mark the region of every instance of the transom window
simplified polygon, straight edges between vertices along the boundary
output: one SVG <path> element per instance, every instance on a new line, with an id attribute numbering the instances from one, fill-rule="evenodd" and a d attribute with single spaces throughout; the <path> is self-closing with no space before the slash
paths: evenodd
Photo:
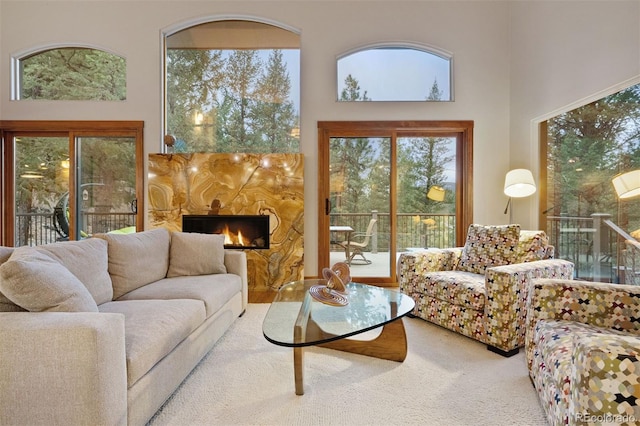
<path id="1" fill-rule="evenodd" d="M 452 57 L 446 53 L 420 47 L 395 45 L 378 45 L 348 53 L 338 58 L 337 63 L 337 100 L 342 101 L 450 101 L 454 99 L 451 80 L 452 70 Z"/>
<path id="2" fill-rule="evenodd" d="M 166 131 L 170 136 L 164 139 L 174 152 L 299 152 L 299 34 L 270 24 L 239 20 L 223 20 L 196 25 L 166 36 Z"/>
<path id="3" fill-rule="evenodd" d="M 126 62 L 124 58 L 111 53 L 96 49 L 79 47 L 63 47 L 38 52 L 15 60 L 17 64 L 18 75 L 14 76 L 15 88 L 12 99 L 53 100 L 80 100 L 121 101 L 126 99 Z"/>

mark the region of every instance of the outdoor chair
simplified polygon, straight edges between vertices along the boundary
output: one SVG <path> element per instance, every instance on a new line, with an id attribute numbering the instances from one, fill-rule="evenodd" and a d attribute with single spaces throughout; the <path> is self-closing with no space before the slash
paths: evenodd
<path id="1" fill-rule="evenodd" d="M 371 235 L 372 236 L 374 227 L 377 222 L 377 219 L 371 219 L 368 225 L 365 233 L 355 233 L 352 237 L 363 237 L 362 241 L 351 241 L 353 240 L 339 242 L 338 244 L 345 249 L 346 262 L 351 265 L 356 255 L 360 256 L 363 259 L 358 261 L 366 265 L 373 263 L 364 256 L 363 250 L 368 246 Z"/>

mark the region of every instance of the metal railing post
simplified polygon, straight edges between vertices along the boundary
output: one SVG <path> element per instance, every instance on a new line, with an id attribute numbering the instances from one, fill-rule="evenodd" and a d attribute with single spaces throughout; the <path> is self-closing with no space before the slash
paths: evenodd
<path id="1" fill-rule="evenodd" d="M 379 221 L 378 223 L 377 221 L 372 230 L 371 243 L 371 252 L 374 254 L 378 253 L 378 235 L 377 231 Z M 376 210 L 372 210 L 372 219 L 378 219 L 378 211 Z"/>
<path id="2" fill-rule="evenodd" d="M 604 225 L 603 221 L 610 218 L 611 214 L 601 213 L 593 213 L 591 216 L 593 220 L 593 227 L 595 231 L 593 239 L 593 277 L 593 281 L 602 281 L 601 260 L 601 242 L 606 240 L 602 232 L 608 232 L 604 229 Z"/>

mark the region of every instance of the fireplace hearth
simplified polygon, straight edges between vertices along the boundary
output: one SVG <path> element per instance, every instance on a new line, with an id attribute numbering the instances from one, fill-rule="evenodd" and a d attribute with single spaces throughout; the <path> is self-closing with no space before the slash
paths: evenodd
<path id="1" fill-rule="evenodd" d="M 211 234 L 221 234 L 225 235 L 225 242 L 224 247 L 230 249 L 269 249 L 270 242 L 269 227 L 269 215 L 182 215 L 182 231 Z"/>

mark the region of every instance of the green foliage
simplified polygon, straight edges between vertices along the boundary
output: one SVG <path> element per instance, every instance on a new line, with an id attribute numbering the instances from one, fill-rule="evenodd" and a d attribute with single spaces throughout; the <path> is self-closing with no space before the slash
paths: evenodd
<path id="1" fill-rule="evenodd" d="M 640 168 L 640 87 L 634 86 L 558 116 L 548 121 L 548 147 L 547 151 L 548 185 L 548 203 L 552 210 L 549 214 L 586 217 L 593 213 L 610 213 L 614 215 L 614 220 L 621 220 L 620 226 L 626 227 L 629 221 L 634 222 L 630 229 L 640 226 L 640 219 L 635 212 L 629 217 L 615 216 L 619 204 L 611 183 L 612 177 L 621 172 Z M 623 202 L 626 211 L 637 200 Z"/>
<path id="2" fill-rule="evenodd" d="M 167 131 L 177 137 L 176 152 L 298 152 L 299 140 L 294 131 L 299 121 L 295 108 L 290 99 L 291 83 L 281 50 L 271 50 L 265 65 L 257 50 L 233 50 L 229 51 L 185 49 L 170 49 L 167 54 Z M 202 123 L 195 123 L 194 119 L 199 112 L 202 116 Z"/>
<path id="3" fill-rule="evenodd" d="M 341 93 L 340 101 L 372 101 L 367 95 L 366 89 L 362 95 L 360 93 L 361 89 L 357 80 L 350 74 L 345 78 L 345 86 Z"/>
<path id="4" fill-rule="evenodd" d="M 126 62 L 123 58 L 101 50 L 82 48 L 58 48 L 33 55 L 20 61 L 21 73 L 21 99 L 72 100 L 95 100 L 110 101 L 126 99 Z"/>

